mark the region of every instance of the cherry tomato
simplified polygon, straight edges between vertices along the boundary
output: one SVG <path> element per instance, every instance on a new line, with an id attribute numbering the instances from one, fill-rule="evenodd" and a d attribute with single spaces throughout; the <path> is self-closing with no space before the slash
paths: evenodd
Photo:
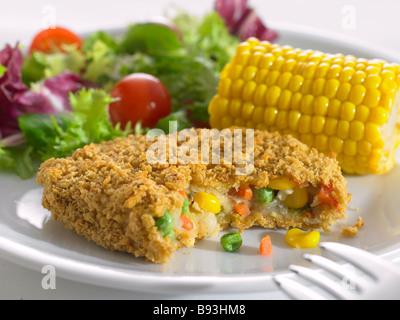
<path id="1" fill-rule="evenodd" d="M 122 128 L 125 128 L 127 123 L 130 121 L 133 128 L 137 122 L 142 121 L 142 126 L 151 128 L 155 126 L 159 120 L 167 116 L 171 113 L 172 109 L 171 99 L 168 91 L 161 81 L 152 75 L 141 73 L 135 73 L 124 78 L 115 85 L 111 92 L 111 97 L 119 100 L 110 104 L 109 110 L 112 123 L 115 124 L 120 123 Z"/>
<path id="2" fill-rule="evenodd" d="M 29 49 L 29 53 L 32 53 L 33 51 L 37 51 L 45 53 L 50 53 L 55 50 L 59 50 L 63 51 L 61 47 L 63 43 L 69 45 L 76 44 L 79 51 L 82 47 L 83 42 L 81 38 L 70 30 L 61 27 L 57 27 L 54 29 L 46 29 L 39 32 L 34 38 Z"/>

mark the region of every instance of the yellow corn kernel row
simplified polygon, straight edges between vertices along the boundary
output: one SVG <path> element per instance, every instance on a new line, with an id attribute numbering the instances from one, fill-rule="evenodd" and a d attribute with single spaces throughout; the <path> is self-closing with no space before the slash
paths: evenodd
<path id="1" fill-rule="evenodd" d="M 327 54 L 317 51 L 296 49 L 251 38 L 238 46 L 236 54 L 222 72 L 217 94 L 212 100 L 209 106 L 210 124 L 213 128 L 221 129 L 236 126 L 279 132 L 283 134 L 290 134 L 310 146 L 326 154 L 335 153 L 344 171 L 348 173 L 365 174 L 380 174 L 391 170 L 395 162 L 395 151 L 399 144 L 400 122 L 396 119 L 399 109 L 400 66 L 376 59 L 370 60 L 337 54 Z"/>

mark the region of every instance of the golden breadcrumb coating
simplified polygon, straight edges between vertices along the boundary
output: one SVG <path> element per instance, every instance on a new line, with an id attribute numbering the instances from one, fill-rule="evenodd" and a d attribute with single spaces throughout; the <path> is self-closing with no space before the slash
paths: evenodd
<path id="1" fill-rule="evenodd" d="M 360 230 L 365 224 L 361 217 L 359 217 L 356 224 L 354 226 L 350 227 L 346 227 L 342 226 L 342 235 L 343 237 L 352 238 L 357 236 L 359 232 L 359 228 Z"/>
<path id="2" fill-rule="evenodd" d="M 91 144 L 78 150 L 70 157 L 63 159 L 50 159 L 42 164 L 36 181 L 44 187 L 43 206 L 51 212 L 54 219 L 63 222 L 68 228 L 108 249 L 131 253 L 138 257 L 143 256 L 156 263 L 164 263 L 168 261 L 175 250 L 183 246 L 193 246 L 194 242 L 211 234 L 209 222 L 211 218 L 218 221 L 217 231 L 230 225 L 240 229 L 248 228 L 254 225 L 270 228 L 283 228 L 298 227 L 306 229 L 320 228 L 327 230 L 336 220 L 344 218 L 349 198 L 346 187 L 346 181 L 336 160 L 322 154 L 291 137 L 257 130 L 254 133 L 254 165 L 248 175 L 238 175 L 236 170 L 241 166 L 227 162 L 222 157 L 219 164 L 177 161 L 173 164 L 150 163 L 147 158 L 149 149 L 160 139 L 156 138 L 152 141 L 141 135 L 134 135 L 99 144 Z M 254 208 L 251 215 L 244 217 L 234 214 L 228 204 L 224 206 L 224 212 L 206 219 L 205 215 L 197 214 L 196 230 L 191 232 L 179 232 L 175 242 L 169 237 L 163 238 L 155 225 L 155 220 L 163 216 L 166 211 L 179 216 L 182 209 L 184 199 L 179 190 L 209 190 L 222 199 L 231 189 L 244 186 L 266 187 L 271 179 L 286 175 L 300 184 L 317 188 L 323 185 L 331 187 L 333 196 L 337 202 L 337 207 L 319 206 L 304 214 L 277 214 L 266 215 Z M 178 152 L 188 145 L 198 149 L 200 160 L 201 144 L 200 137 L 203 129 L 192 129 L 193 138 L 182 142 L 178 142 L 176 150 L 167 148 L 166 160 L 170 160 L 174 152 Z M 243 152 L 246 151 L 246 131 L 241 129 Z M 223 152 L 224 146 L 223 140 L 220 146 Z M 193 216 L 197 212 L 194 207 Z"/>

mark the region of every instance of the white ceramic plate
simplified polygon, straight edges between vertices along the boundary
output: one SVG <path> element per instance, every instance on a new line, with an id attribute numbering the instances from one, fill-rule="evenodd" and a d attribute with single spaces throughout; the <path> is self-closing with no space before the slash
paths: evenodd
<path id="1" fill-rule="evenodd" d="M 243 234 L 244 243 L 238 253 L 225 253 L 219 243 L 219 238 L 202 240 L 192 249 L 185 248 L 175 253 L 173 258 L 167 265 L 155 265 L 127 254 L 108 251 L 65 229 L 61 223 L 53 221 L 50 215 L 41 205 L 42 189 L 36 185 L 34 179 L 25 182 L 12 175 L 1 173 L 0 178 L 1 183 L 0 202 L 0 250 L 2 257 L 16 263 L 36 270 L 46 265 L 55 266 L 58 277 L 96 285 L 127 290 L 163 293 L 232 293 L 262 291 L 276 289 L 272 277 L 277 274 L 287 273 L 287 265 L 292 264 L 305 264 L 301 256 L 306 253 L 320 254 L 320 249 L 297 250 L 288 248 L 284 240 L 284 231 L 257 229 L 246 230 Z M 391 173 L 383 176 L 348 177 L 348 187 L 353 196 L 351 206 L 360 210 L 349 211 L 348 219 L 340 222 L 330 233 L 322 233 L 322 241 L 338 241 L 352 245 L 392 259 L 398 259 L 400 255 L 400 200 L 397 193 L 400 188 L 400 166 L 398 165 Z M 311 48 L 334 53 L 340 52 L 368 58 L 381 58 L 393 62 L 400 62 L 400 56 L 353 39 L 345 39 L 341 36 L 295 26 L 271 23 L 280 33 L 280 43 L 303 48 Z M 355 239 L 346 239 L 341 236 L 341 225 L 352 226 L 360 215 L 366 224 Z M 272 238 L 274 253 L 271 257 L 259 256 L 258 249 L 260 239 L 267 234 Z"/>

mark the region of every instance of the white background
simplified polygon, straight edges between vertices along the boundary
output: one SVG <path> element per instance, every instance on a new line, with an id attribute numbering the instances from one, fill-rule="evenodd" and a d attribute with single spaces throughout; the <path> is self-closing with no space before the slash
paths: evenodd
<path id="1" fill-rule="evenodd" d="M 23 43 L 28 43 L 33 35 L 41 29 L 46 20 L 46 8 L 49 4 L 55 9 L 57 25 L 66 26 L 78 32 L 92 31 L 99 29 L 125 26 L 133 21 L 144 20 L 152 16 L 161 14 L 169 7 L 174 4 L 192 13 L 200 15 L 212 9 L 214 0 L 148 0 L 144 1 L 134 0 L 115 0 L 111 1 L 75 0 L 18 0 L 8 1 L 2 0 L 3 4 L 0 13 L 0 41 L 15 43 L 18 39 Z M 338 32 L 400 51 L 399 12 L 400 2 L 395 0 L 280 0 L 249 0 L 250 5 L 255 8 L 269 25 L 273 26 L 274 21 L 298 24 Z M 346 23 L 346 10 L 349 6 L 355 9 L 355 24 L 353 28 Z"/>
<path id="2" fill-rule="evenodd" d="M 177 5 L 194 14 L 202 15 L 213 8 L 213 0 L 194 1 L 190 0 L 148 0 L 144 1 L 132 0 L 95 1 L 59 0 L 55 1 L 45 0 L 18 0 L 8 1 L 2 0 L 0 15 L 0 44 L 8 43 L 15 44 L 18 40 L 21 44 L 28 45 L 33 35 L 47 23 L 48 9 L 54 10 L 57 25 L 65 26 L 77 32 L 88 32 L 100 29 L 123 27 L 134 21 L 145 20 L 155 15 L 160 15 L 173 4 Z M 250 0 L 250 5 L 257 10 L 269 27 L 273 27 L 275 23 L 289 23 L 327 30 L 356 38 L 400 53 L 400 25 L 399 20 L 400 0 L 336 0 L 332 1 L 314 0 Z M 57 278 L 56 290 L 43 290 L 41 286 L 43 275 L 39 270 L 33 271 L 0 259 L 0 299 L 193 299 L 286 299 L 285 294 L 278 292 L 259 293 L 240 295 L 199 295 L 195 293 L 189 296 L 162 296 L 100 288 Z"/>

